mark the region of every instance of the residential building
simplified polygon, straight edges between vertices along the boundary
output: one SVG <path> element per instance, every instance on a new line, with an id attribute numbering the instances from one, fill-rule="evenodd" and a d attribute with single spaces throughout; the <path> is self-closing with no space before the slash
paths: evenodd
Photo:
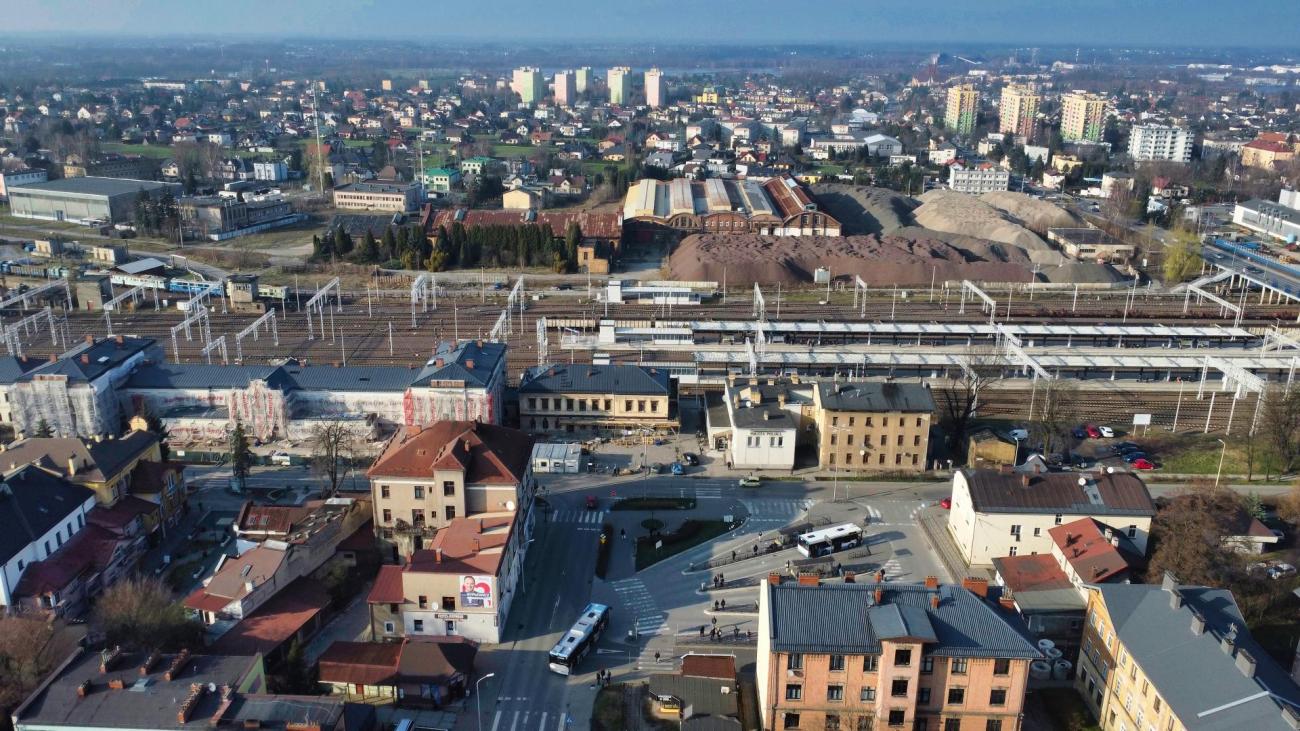
<path id="1" fill-rule="evenodd" d="M 288 179 L 288 168 L 283 160 L 260 160 L 253 163 L 254 175 L 254 179 L 259 181 L 274 182 L 281 182 Z"/>
<path id="2" fill-rule="evenodd" d="M 427 706 L 466 696 L 474 676 L 474 664 L 478 643 L 454 635 L 405 639 L 399 642 L 333 642 L 318 659 L 319 682 L 333 694 L 349 701 L 371 702 L 394 702 L 400 706 Z"/>
<path id="3" fill-rule="evenodd" d="M 621 66 L 608 69 L 607 74 L 607 84 L 609 91 L 609 103 L 615 105 L 624 105 L 631 102 L 631 67 Z"/>
<path id="4" fill-rule="evenodd" d="M 34 466 L 27 464 L 10 470 L 0 482 L 0 605 L 12 609 L 16 604 L 17 590 L 25 574 L 34 564 L 51 558 L 87 526 L 87 519 L 97 502 L 95 493 L 90 489 L 64 481 Z"/>
<path id="5" fill-rule="evenodd" d="M 427 547 L 430 538 L 457 518 L 509 513 L 527 508 L 535 490 L 530 461 L 533 439 L 519 430 L 479 422 L 442 420 L 402 430 L 386 444 L 382 453 L 366 473 L 370 481 L 376 536 L 391 548 L 393 560 L 402 560 Z"/>
<path id="6" fill-rule="evenodd" d="M 966 135 L 973 133 L 977 121 L 980 98 L 980 92 L 971 84 L 961 84 L 947 89 L 946 106 L 944 121 L 947 129 L 957 134 Z"/>
<path id="7" fill-rule="evenodd" d="M 681 177 L 670 181 L 642 179 L 630 186 L 625 198 L 623 216 L 632 236 L 647 240 L 666 233 L 746 233 L 781 236 L 819 235 L 840 236 L 841 224 L 828 213 L 819 210 L 816 202 L 800 183 L 789 177 L 773 177 L 760 184 L 755 180 L 725 180 L 718 177 L 696 182 Z"/>
<path id="8" fill-rule="evenodd" d="M 1239 729 L 1291 731 L 1300 726 L 1300 688 L 1253 638 L 1230 590 L 1179 584 L 1175 576 L 1167 572 L 1161 584 L 1088 584 L 1087 616 L 1074 684 L 1105 731 L 1151 729 L 1189 731 L 1204 729 Z"/>
<path id="9" fill-rule="evenodd" d="M 1042 97 L 1032 87 L 1012 84 L 1004 87 L 1001 92 L 999 111 L 999 132 L 1023 137 L 1027 140 L 1032 140 L 1036 134 L 1038 121 L 1037 116 Z"/>
<path id="10" fill-rule="evenodd" d="M 151 180 L 157 176 L 159 171 L 159 164 L 156 158 L 133 155 L 107 155 L 90 162 L 84 162 L 75 155 L 71 155 L 62 167 L 63 178 L 88 177 L 115 178 L 135 180 Z"/>
<path id="11" fill-rule="evenodd" d="M 815 579 L 783 583 L 775 573 L 760 586 L 756 673 L 760 718 L 765 729 L 946 729 L 977 728 L 983 731 L 1015 731 L 1019 726 L 1030 662 L 1040 657 L 1039 651 L 986 601 L 987 582 L 968 580 L 965 586 L 942 585 L 932 576 L 924 584 L 860 583 L 817 584 Z"/>
<path id="12" fill-rule="evenodd" d="M 290 202 L 278 196 L 252 200 L 247 200 L 226 195 L 185 197 L 178 200 L 178 212 L 187 238 L 201 238 L 213 241 L 220 241 L 294 224 L 304 219 L 304 215 L 295 213 Z"/>
<path id="13" fill-rule="evenodd" d="M 384 565 L 367 599 L 371 611 L 372 633 L 387 640 L 397 637 L 456 636 L 483 643 L 499 644 L 511 606 L 521 587 L 524 559 L 534 530 L 531 500 L 520 509 L 471 518 L 457 517 L 438 530 L 428 549 L 414 551 L 403 566 Z"/>
<path id="14" fill-rule="evenodd" d="M 134 180 L 104 177 L 75 177 L 39 183 L 31 183 L 7 191 L 12 215 L 23 218 L 76 222 L 101 221 L 105 223 L 123 223 L 133 221 L 135 202 L 141 192 L 156 198 L 169 191 L 174 195 L 180 193 L 180 185 L 145 180 Z"/>
<path id="15" fill-rule="evenodd" d="M 920 472 L 925 470 L 931 422 L 935 408 L 933 396 L 926 385 L 914 382 L 864 381 L 846 383 L 820 381 L 814 392 L 814 423 L 818 439 L 818 462 L 822 469 L 853 471 L 879 471 Z"/>
<path id="16" fill-rule="evenodd" d="M 566 107 L 571 106 L 577 101 L 576 72 L 572 70 L 565 70 L 556 73 L 554 77 L 554 99 L 557 106 Z"/>
<path id="17" fill-rule="evenodd" d="M 1108 528 L 1111 535 L 1119 534 L 1130 542 L 1136 555 L 1145 556 L 1155 509 L 1147 488 L 1137 476 L 1127 472 L 1025 474 L 1007 471 L 961 469 L 954 474 L 948 529 L 964 559 L 971 565 L 988 565 L 997 557 L 1051 552 L 1051 528 L 1084 517 L 1092 518 Z"/>
<path id="18" fill-rule="evenodd" d="M 1262 133 L 1256 139 L 1242 146 L 1240 154 L 1241 164 L 1246 167 L 1268 171 L 1275 171 L 1277 166 L 1291 161 L 1300 147 L 1300 142 L 1292 142 L 1289 136 L 1282 134 L 1274 134 Z"/>
<path id="19" fill-rule="evenodd" d="M 662 71 L 657 68 L 652 68 L 644 73 L 645 92 L 648 106 L 652 108 L 657 108 L 661 107 L 665 104 L 667 97 L 667 93 Z"/>
<path id="20" fill-rule="evenodd" d="M 544 99 L 546 95 L 545 79 L 538 67 L 522 67 L 513 70 L 512 90 L 519 95 L 523 104 L 531 106 L 536 104 Z"/>
<path id="21" fill-rule="evenodd" d="M 590 86 L 591 80 L 592 68 L 584 66 L 575 70 L 574 75 L 576 92 L 580 94 L 586 92 Z"/>
<path id="22" fill-rule="evenodd" d="M 792 470 L 795 465 L 796 448 L 800 435 L 809 433 L 812 420 L 814 383 L 801 383 L 796 376 L 788 378 L 751 378 L 740 384 L 730 377 L 721 398 L 710 402 L 706 412 L 708 443 L 725 451 L 727 463 L 735 469 L 771 469 Z"/>
<path id="23" fill-rule="evenodd" d="M 832 159 L 834 155 L 855 154 L 862 150 L 874 157 L 888 158 L 902 153 L 903 145 L 898 139 L 882 134 L 865 130 L 849 130 L 835 133 L 810 135 L 807 146 L 810 155 L 815 159 Z"/>
<path id="24" fill-rule="evenodd" d="M 1300 192 L 1283 188 L 1280 192 L 1278 203 L 1256 199 L 1236 204 L 1233 213 L 1233 223 L 1256 232 L 1268 235 L 1283 241 L 1300 240 Z"/>
<path id="25" fill-rule="evenodd" d="M 953 191 L 975 195 L 991 192 L 1008 190 L 1010 185 L 1010 172 L 987 163 L 974 167 L 966 167 L 959 164 L 950 165 L 948 169 L 949 173 L 948 185 Z"/>
<path id="26" fill-rule="evenodd" d="M 1173 125 L 1142 124 L 1131 127 L 1128 152 L 1133 161 L 1164 161 L 1186 163 L 1190 162 L 1194 143 L 1194 134 L 1187 128 Z"/>
<path id="27" fill-rule="evenodd" d="M 407 213 L 417 211 L 423 203 L 424 191 L 419 182 L 402 183 L 357 182 L 336 187 L 333 191 L 334 206 L 338 208 L 382 211 L 396 213 Z"/>
<path id="28" fill-rule="evenodd" d="M 9 189 L 31 184 L 48 182 L 48 171 L 43 168 L 25 168 L 0 172 L 0 200 L 7 200 Z"/>
<path id="29" fill-rule="evenodd" d="M 1106 96 L 1080 91 L 1075 91 L 1063 95 L 1061 102 L 1062 107 L 1060 132 L 1064 141 L 1101 141 L 1104 130 L 1109 101 Z"/>
<path id="30" fill-rule="evenodd" d="M 481 176 L 488 172 L 497 161 L 490 157 L 482 156 L 475 156 L 461 160 L 460 167 L 461 173 L 466 176 Z"/>
<path id="31" fill-rule="evenodd" d="M 502 208 L 506 210 L 538 210 L 546 207 L 549 197 L 546 191 L 523 187 L 519 187 L 505 192 L 502 197 Z"/>
<path id="32" fill-rule="evenodd" d="M 627 364 L 601 365 L 571 364 L 551 364 L 526 369 L 518 385 L 520 424 L 527 432 L 538 434 L 602 433 L 611 430 L 641 429 L 650 430 L 672 430 L 679 425 L 675 384 L 666 370 Z"/>
<path id="33" fill-rule="evenodd" d="M 443 194 L 450 193 L 452 189 L 460 184 L 462 177 L 460 171 L 453 168 L 446 168 L 439 167 L 426 169 L 422 182 L 430 192 Z"/>

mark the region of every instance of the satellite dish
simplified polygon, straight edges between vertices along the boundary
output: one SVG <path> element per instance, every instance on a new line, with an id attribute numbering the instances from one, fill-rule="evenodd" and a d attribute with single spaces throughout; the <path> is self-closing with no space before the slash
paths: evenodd
<path id="1" fill-rule="evenodd" d="M 1077 482 L 1081 486 L 1086 486 L 1087 482 L 1087 478 L 1083 477 L 1079 477 Z"/>
<path id="2" fill-rule="evenodd" d="M 1113 474 L 1115 470 L 1113 466 L 1108 466 L 1106 469 L 1107 474 Z"/>
<path id="3" fill-rule="evenodd" d="M 209 693 L 216 693 L 216 684 L 213 682 L 209 682 L 207 688 Z"/>
<path id="4" fill-rule="evenodd" d="M 514 511 L 516 508 L 514 501 L 506 501 L 505 506 L 508 511 Z"/>

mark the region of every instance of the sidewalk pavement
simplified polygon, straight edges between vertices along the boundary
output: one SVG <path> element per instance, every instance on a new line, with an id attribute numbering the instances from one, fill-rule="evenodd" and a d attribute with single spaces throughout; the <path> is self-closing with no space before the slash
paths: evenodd
<path id="1" fill-rule="evenodd" d="M 956 584 L 969 576 L 992 579 L 991 572 L 985 567 L 968 567 L 949 531 L 947 525 L 948 511 L 938 507 L 930 507 L 922 510 L 917 514 L 918 522 L 924 533 L 930 546 L 948 573 L 951 581 Z"/>

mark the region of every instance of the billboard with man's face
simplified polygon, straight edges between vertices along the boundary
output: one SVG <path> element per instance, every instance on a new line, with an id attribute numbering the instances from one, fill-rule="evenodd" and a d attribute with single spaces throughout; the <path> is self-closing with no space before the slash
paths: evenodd
<path id="1" fill-rule="evenodd" d="M 492 608 L 493 604 L 493 577 L 485 575 L 480 576 L 472 575 L 466 575 L 461 578 L 460 595 L 460 604 L 462 608 Z"/>

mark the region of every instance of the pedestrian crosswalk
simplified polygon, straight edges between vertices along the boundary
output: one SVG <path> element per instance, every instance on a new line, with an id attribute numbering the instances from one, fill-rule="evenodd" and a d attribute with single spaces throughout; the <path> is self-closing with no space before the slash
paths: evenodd
<path id="1" fill-rule="evenodd" d="M 608 511 L 580 510 L 560 510 L 553 513 L 552 521 L 559 523 L 577 523 L 584 529 L 598 531 Z"/>
<path id="2" fill-rule="evenodd" d="M 633 577 L 612 582 L 611 585 L 618 595 L 625 610 L 633 619 L 633 625 L 641 636 L 660 634 L 666 624 L 665 613 L 660 610 L 652 595 L 640 578 Z"/>
<path id="3" fill-rule="evenodd" d="M 886 580 L 895 580 L 903 574 L 903 569 L 902 565 L 897 559 L 891 558 L 882 565 L 885 574 Z"/>
<path id="4" fill-rule="evenodd" d="M 697 499 L 718 499 L 722 497 L 721 491 L 721 487 L 697 487 L 692 491 Z"/>
<path id="5" fill-rule="evenodd" d="M 548 710 L 523 709 L 519 710 L 496 710 L 491 725 L 491 731 L 562 731 L 573 726 L 573 719 L 560 708 Z"/>
<path id="6" fill-rule="evenodd" d="M 788 498 L 763 498 L 759 499 L 744 499 L 740 501 L 752 517 L 778 517 L 787 516 L 791 517 L 805 511 L 811 507 L 814 502 L 810 499 Z"/>
<path id="7" fill-rule="evenodd" d="M 869 505 L 862 506 L 868 515 L 868 523 L 872 522 L 879 523 L 883 521 L 883 517 L 880 511 L 876 508 Z"/>

